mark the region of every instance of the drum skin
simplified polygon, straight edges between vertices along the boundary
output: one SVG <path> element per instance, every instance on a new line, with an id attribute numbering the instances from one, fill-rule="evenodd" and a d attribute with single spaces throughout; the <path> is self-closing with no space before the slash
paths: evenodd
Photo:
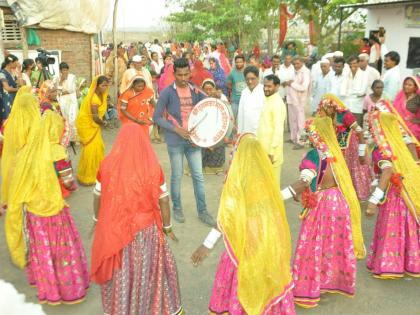
<path id="1" fill-rule="evenodd" d="M 206 98 L 198 103 L 193 109 L 189 117 L 188 124 L 188 129 L 190 133 L 191 141 L 196 145 L 203 148 L 215 147 L 224 144 L 224 140 L 232 134 L 234 123 L 233 113 L 229 104 L 218 99 L 214 98 Z"/>

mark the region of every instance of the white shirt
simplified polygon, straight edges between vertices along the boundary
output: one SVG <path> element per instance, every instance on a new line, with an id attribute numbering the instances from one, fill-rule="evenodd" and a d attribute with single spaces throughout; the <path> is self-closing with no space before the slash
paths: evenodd
<path id="1" fill-rule="evenodd" d="M 348 108 L 352 113 L 359 114 L 363 114 L 363 101 L 366 94 L 367 88 L 367 73 L 359 68 L 354 76 L 351 72 L 347 75 L 346 82 L 345 103 Z"/>
<path id="2" fill-rule="evenodd" d="M 242 92 L 239 104 L 238 115 L 238 133 L 251 133 L 256 134 L 258 127 L 260 116 L 261 110 L 264 104 L 265 96 L 262 84 L 259 84 L 251 91 L 248 87 L 242 91 Z"/>
<path id="3" fill-rule="evenodd" d="M 384 73 L 382 77 L 382 81 L 384 82 L 384 93 L 386 97 L 388 97 L 391 102 L 393 102 L 400 89 L 402 88 L 401 75 L 399 66 L 398 65 L 388 70 Z"/>
<path id="4" fill-rule="evenodd" d="M 293 65 L 289 65 L 287 68 L 284 64 L 281 64 L 278 72 L 278 76 L 281 82 L 281 83 L 292 80 L 294 77 L 294 69 Z M 279 91 L 279 93 L 283 99 L 284 98 L 286 97 L 288 87 L 286 87 L 280 86 Z"/>
<path id="5" fill-rule="evenodd" d="M 336 75 L 335 72 L 334 72 L 331 78 L 331 93 L 332 93 L 337 96 L 340 100 L 344 101 L 346 91 L 345 90 L 345 77 L 343 73 L 340 75 Z"/>
<path id="6" fill-rule="evenodd" d="M 330 70 L 325 76 L 322 72 L 319 74 L 317 74 L 313 80 L 312 91 L 312 99 L 311 106 L 312 112 L 315 112 L 318 108 L 319 102 L 320 102 L 323 95 L 330 92 L 331 91 L 332 79 L 333 75 L 334 77 L 334 71 Z"/>
<path id="7" fill-rule="evenodd" d="M 376 80 L 380 79 L 380 74 L 378 70 L 368 65 L 366 69 L 364 70 L 367 76 L 367 94 L 368 94 L 372 93 L 372 88 L 371 90 L 372 83 Z"/>
<path id="8" fill-rule="evenodd" d="M 151 65 L 152 67 L 159 76 L 161 72 L 161 71 L 164 66 L 163 62 L 159 59 L 159 62 L 157 62 L 153 60 L 152 59 Z"/>

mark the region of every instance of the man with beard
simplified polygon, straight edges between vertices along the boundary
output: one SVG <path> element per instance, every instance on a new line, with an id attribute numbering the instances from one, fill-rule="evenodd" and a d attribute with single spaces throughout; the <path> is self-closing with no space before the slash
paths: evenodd
<path id="1" fill-rule="evenodd" d="M 283 138 L 284 124 L 286 117 L 286 107 L 278 91 L 280 86 L 280 80 L 276 75 L 272 74 L 265 77 L 264 82 L 264 87 L 265 101 L 263 106 L 261 112 L 257 134 L 258 139 L 267 153 L 272 163 L 277 182 L 280 183 L 281 172 L 281 168 L 283 161 Z"/>

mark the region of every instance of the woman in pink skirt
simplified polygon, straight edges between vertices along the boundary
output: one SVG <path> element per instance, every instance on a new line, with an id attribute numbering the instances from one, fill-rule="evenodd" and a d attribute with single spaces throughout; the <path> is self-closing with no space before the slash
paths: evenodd
<path id="1" fill-rule="evenodd" d="M 218 216 L 218 229 L 212 229 L 203 244 L 192 255 L 193 264 L 197 265 L 207 256 L 222 234 L 226 249 L 222 255 L 216 273 L 209 307 L 211 314 L 219 314 L 242 315 L 250 314 L 279 315 L 291 315 L 295 314 L 292 291 L 293 286 L 290 270 L 291 239 L 283 202 L 274 174 L 272 166 L 268 156 L 254 135 L 247 134 L 241 137 L 238 142 L 222 193 Z"/>
<path id="2" fill-rule="evenodd" d="M 367 161 L 367 151 L 362 128 L 358 126 L 356 118 L 354 116 L 336 96 L 331 94 L 325 94 L 319 104 L 318 113 L 319 116 L 327 116 L 331 118 L 336 131 L 337 139 L 342 151 L 350 172 L 354 187 L 355 187 L 357 195 L 360 200 L 365 201 L 368 199 L 370 192 L 370 187 L 372 179 L 370 167 Z"/>
<path id="3" fill-rule="evenodd" d="M 68 206 L 62 198 L 60 186 L 53 163 L 54 159 L 50 145 L 49 120 L 40 118 L 39 104 L 30 92 L 20 94 L 15 101 L 5 132 L 5 147 L 9 146 L 11 139 L 19 139 L 22 145 L 13 158 L 15 167 L 10 166 L 8 170 L 2 167 L 2 171 L 9 171 L 8 179 L 1 184 L 7 192 L 6 236 L 12 260 L 19 267 L 26 268 L 30 284 L 37 287 L 39 302 L 53 304 L 66 303 L 70 304 L 80 302 L 86 295 L 89 284 L 86 258 L 81 240 L 73 220 Z M 31 117 L 22 114 L 30 108 L 34 108 Z"/>
<path id="4" fill-rule="evenodd" d="M 318 117 L 313 120 L 307 120 L 305 127 L 309 140 L 314 148 L 307 153 L 300 165 L 300 179 L 295 183 L 282 190 L 282 195 L 285 200 L 293 197 L 296 201 L 298 195 L 302 193 L 302 202 L 304 209 L 301 215 L 302 222 L 293 264 L 293 278 L 295 287 L 293 291 L 295 303 L 300 306 L 310 308 L 317 306 L 323 292 L 340 293 L 352 297 L 355 293 L 356 271 L 356 258 L 364 258 L 365 252 L 361 228 L 360 207 L 351 179 L 350 174 L 335 135 L 331 119 L 327 117 Z"/>
<path id="5" fill-rule="evenodd" d="M 401 278 L 406 274 L 416 277 L 420 277 L 420 227 L 419 223 L 420 207 L 420 169 L 407 146 L 407 142 L 400 129 L 396 115 L 378 110 L 372 113 L 369 122 L 376 146 L 372 154 L 375 170 L 380 175 L 378 186 L 370 197 L 366 215 L 373 216 L 379 206 L 379 212 L 369 253 L 367 263 L 368 268 L 376 278 L 387 279 Z"/>
<path id="6" fill-rule="evenodd" d="M 101 286 L 102 298 L 104 313 L 110 315 L 149 314 L 164 315 L 178 315 L 183 314 L 176 266 L 174 258 L 166 240 L 165 235 L 176 241 L 170 219 L 169 198 L 163 173 L 149 139 L 140 124 L 128 123 L 122 126 L 110 153 L 101 164 L 95 189 L 95 212 L 93 220 L 97 221 L 92 249 L 91 278 Z"/>

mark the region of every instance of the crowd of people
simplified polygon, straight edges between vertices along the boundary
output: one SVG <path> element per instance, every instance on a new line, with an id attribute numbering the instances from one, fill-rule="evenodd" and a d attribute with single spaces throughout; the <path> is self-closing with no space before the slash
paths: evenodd
<path id="1" fill-rule="evenodd" d="M 296 314 L 295 305 L 310 308 L 317 306 L 324 292 L 355 296 L 357 259 L 367 258 L 367 267 L 375 278 L 394 279 L 406 276 L 420 277 L 420 167 L 420 79 L 412 75 L 402 80 L 399 68 L 400 57 L 397 51 L 384 51 L 384 39 L 375 38 L 365 42 L 357 56 L 344 56 L 342 51 L 329 52 L 316 61 L 316 54 L 298 57 L 294 43 L 263 61 L 257 46 L 247 57 L 241 49 L 227 50 L 223 44 L 153 43 L 105 48 L 102 53 L 106 60 L 104 75 L 95 76 L 89 85 L 69 72 L 70 66 L 62 61 L 57 78 L 39 76 L 38 60 L 25 60 L 21 68 L 15 55 L 6 56 L 0 75 L 2 100 L 1 213 L 5 214 L 6 239 L 13 263 L 27 271 L 29 283 L 37 287 L 39 301 L 51 304 L 79 302 L 86 296 L 90 280 L 101 285 L 102 303 L 105 314 L 183 314 L 176 264 L 165 237 L 177 241 L 171 219 L 186 225 L 181 193 L 185 156 L 192 181 L 198 218 L 212 230 L 192 255 L 192 264 L 199 265 L 223 235 L 225 249 L 217 268 L 209 308 L 213 314 Z M 208 97 L 220 99 L 230 107 L 235 128 L 220 147 L 202 149 L 191 142 L 188 120 L 193 108 Z M 65 198 L 76 192 L 77 183 L 94 187 L 93 219 L 95 226 L 90 273 L 82 242 Z M 295 151 L 311 146 L 298 166 L 300 174 L 295 182 L 286 184 L 281 181 L 284 139 L 287 128 Z M 225 174 L 217 221 L 209 213 L 206 201 L 204 174 L 219 174 Z M 294 257 L 286 213 L 288 199 L 300 200 L 302 221 Z M 363 238 L 361 202 L 368 217 L 378 213 L 371 247 L 366 251 Z M 151 145 L 166 142 L 171 169 L 169 190 L 157 155 Z M 117 117 L 122 125 L 107 156 L 101 132 Z M 68 148 L 81 145 L 77 172 L 73 170 Z M 226 163 L 226 147 L 231 151 L 230 162 Z"/>

